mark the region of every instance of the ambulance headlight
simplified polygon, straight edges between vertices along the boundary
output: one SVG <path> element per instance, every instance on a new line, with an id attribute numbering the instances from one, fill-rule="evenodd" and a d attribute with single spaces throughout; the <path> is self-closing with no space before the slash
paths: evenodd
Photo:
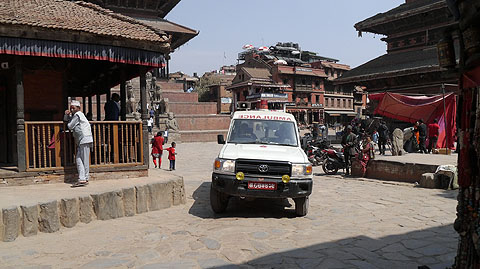
<path id="1" fill-rule="evenodd" d="M 292 177 L 304 177 L 312 175 L 312 165 L 310 164 L 292 164 Z"/>
<path id="2" fill-rule="evenodd" d="M 222 159 L 217 158 L 214 163 L 214 171 L 218 172 L 229 173 L 234 173 L 235 171 L 235 162 L 234 160 L 230 160 Z"/>

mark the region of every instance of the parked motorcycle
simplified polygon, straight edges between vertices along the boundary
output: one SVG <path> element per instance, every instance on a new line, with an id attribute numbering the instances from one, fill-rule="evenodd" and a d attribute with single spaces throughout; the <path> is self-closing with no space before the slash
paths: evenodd
<path id="1" fill-rule="evenodd" d="M 335 149 L 326 149 L 322 151 L 326 154 L 326 158 L 322 165 L 322 168 L 326 175 L 335 175 L 338 171 L 340 169 L 346 169 L 345 165 L 344 156 L 343 152 L 334 150 Z"/>

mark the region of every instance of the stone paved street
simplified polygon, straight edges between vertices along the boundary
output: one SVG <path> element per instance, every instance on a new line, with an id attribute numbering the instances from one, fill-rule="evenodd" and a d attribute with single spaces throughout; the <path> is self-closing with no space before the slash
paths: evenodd
<path id="1" fill-rule="evenodd" d="M 452 226 L 455 216 L 456 199 L 457 192 L 416 188 L 412 185 L 385 183 L 371 180 L 345 179 L 339 176 L 327 177 L 317 167 L 309 214 L 302 218 L 295 217 L 293 207 L 285 209 L 278 202 L 273 204 L 269 201 L 232 201 L 225 215 L 215 216 L 209 206 L 210 173 L 213 161 L 221 146 L 212 143 L 178 144 L 177 169 L 174 173 L 184 176 L 187 194 L 187 204 L 162 210 L 109 221 L 95 221 L 89 224 L 79 224 L 73 229 L 63 228 L 60 232 L 52 234 L 42 234 L 29 238 L 21 237 L 11 243 L 0 243 L 0 268 L 9 268 L 218 268 L 326 268 L 416 268 L 420 265 L 428 265 L 432 268 L 445 268 L 453 263 L 457 245 L 457 236 Z M 162 167 L 168 167 L 166 157 Z"/>

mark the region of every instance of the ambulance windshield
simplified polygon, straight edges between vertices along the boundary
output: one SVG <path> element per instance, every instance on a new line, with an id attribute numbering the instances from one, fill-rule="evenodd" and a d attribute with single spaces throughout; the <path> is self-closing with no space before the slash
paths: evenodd
<path id="1" fill-rule="evenodd" d="M 297 136 L 296 134 L 294 122 L 270 120 L 242 119 L 235 119 L 228 141 L 228 143 L 247 144 L 269 144 L 273 145 L 298 146 Z"/>

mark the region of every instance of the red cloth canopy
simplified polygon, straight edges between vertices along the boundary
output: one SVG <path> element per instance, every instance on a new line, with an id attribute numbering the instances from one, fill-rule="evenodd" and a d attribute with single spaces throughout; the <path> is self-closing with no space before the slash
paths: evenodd
<path id="1" fill-rule="evenodd" d="M 448 139 L 448 148 L 454 148 L 456 124 L 456 98 L 453 93 L 447 94 L 443 98 L 443 95 L 438 95 L 429 97 L 425 96 L 409 96 L 393 93 L 380 93 L 376 94 L 369 94 L 368 98 L 371 100 L 375 100 L 379 101 L 379 104 L 373 113 L 383 116 L 399 120 L 401 121 L 413 123 L 421 119 L 427 124 L 433 123 L 434 119 L 438 119 L 438 123 L 440 127 L 440 133 L 437 146 L 445 148 Z M 444 98 L 445 100 L 445 109 L 446 123 L 445 125 L 444 112 Z"/>

